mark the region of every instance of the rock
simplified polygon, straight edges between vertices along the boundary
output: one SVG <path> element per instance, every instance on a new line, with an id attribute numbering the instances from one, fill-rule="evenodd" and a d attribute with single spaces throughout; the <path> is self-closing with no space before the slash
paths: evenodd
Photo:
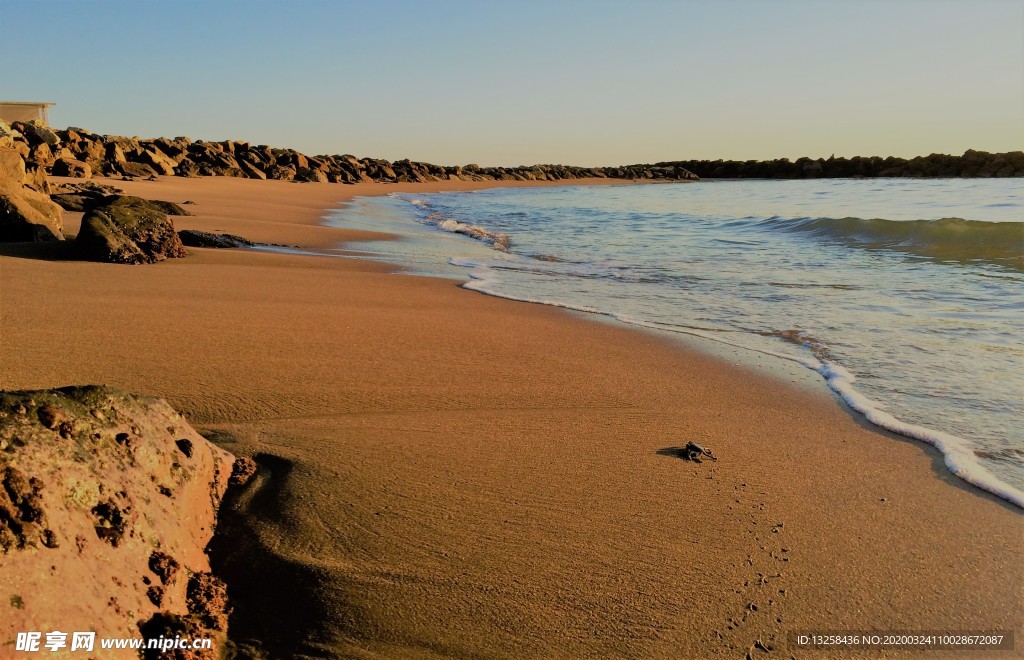
<path id="1" fill-rule="evenodd" d="M 22 140 L 23 138 L 20 132 L 16 131 L 8 124 L 2 120 L 0 120 L 0 147 L 9 147 L 17 140 Z"/>
<path id="2" fill-rule="evenodd" d="M 59 425 L 67 420 L 67 416 L 58 408 L 47 404 L 39 407 L 37 410 L 37 416 L 39 421 L 44 427 L 52 430 L 57 429 Z"/>
<path id="3" fill-rule="evenodd" d="M 214 643 L 214 649 L 194 649 L 188 648 L 163 650 L 147 648 L 140 652 L 143 660 L 215 660 L 223 656 L 216 650 L 223 645 L 222 639 L 224 635 L 204 627 L 198 616 L 174 614 L 167 612 L 157 612 L 150 619 L 139 624 L 139 631 L 146 639 L 194 639 L 211 638 Z"/>
<path id="4" fill-rule="evenodd" d="M 122 195 L 126 194 L 124 190 L 112 185 L 99 183 L 94 181 L 86 181 L 82 182 L 68 182 L 60 184 L 55 192 L 63 194 L 83 194 L 91 196 L 101 196 Z"/>
<path id="5" fill-rule="evenodd" d="M 173 582 L 180 568 L 180 564 L 171 556 L 161 551 L 155 550 L 150 556 L 148 565 L 151 571 L 158 576 L 162 584 L 167 585 Z"/>
<path id="6" fill-rule="evenodd" d="M 51 201 L 47 196 L 24 187 L 7 185 L 0 181 L 0 242 L 34 242 L 56 240 L 63 240 L 62 212 L 60 207 Z"/>
<path id="7" fill-rule="evenodd" d="M 52 170 L 53 175 L 58 176 L 64 176 L 78 178 L 90 178 L 93 174 L 90 166 L 84 162 L 79 160 L 66 158 L 59 158 L 53 163 Z"/>
<path id="8" fill-rule="evenodd" d="M 239 167 L 247 178 L 263 180 L 267 179 L 267 174 L 255 165 L 245 160 L 239 160 Z"/>
<path id="9" fill-rule="evenodd" d="M 211 573 L 196 573 L 190 578 L 187 589 L 187 599 L 189 612 L 198 617 L 203 626 L 209 629 L 223 631 L 227 629 L 228 602 L 227 597 L 226 584 L 220 579 Z"/>
<path id="10" fill-rule="evenodd" d="M 143 163 L 150 166 L 155 171 L 159 174 L 170 176 L 174 175 L 176 163 L 157 148 L 154 146 L 144 150 L 139 159 Z"/>
<path id="11" fill-rule="evenodd" d="M 51 191 L 51 186 L 45 169 L 37 166 L 28 166 L 26 163 L 26 173 L 23 182 L 23 186 L 36 192 L 48 195 Z"/>
<path id="12" fill-rule="evenodd" d="M 147 200 L 149 204 L 159 209 L 168 215 L 183 216 L 191 216 L 193 214 L 184 209 L 179 205 L 172 202 L 160 200 Z"/>
<path id="13" fill-rule="evenodd" d="M 102 199 L 79 193 L 58 193 L 50 195 L 50 199 L 66 211 L 77 212 L 84 212 L 93 207 L 102 203 Z"/>
<path id="14" fill-rule="evenodd" d="M 296 171 L 295 178 L 296 181 L 328 183 L 328 179 L 326 173 L 320 170 L 317 170 L 306 167 L 301 167 Z"/>
<path id="15" fill-rule="evenodd" d="M 0 492 L 0 617 L 0 646 L 12 645 L 18 633 L 38 627 L 40 621 L 60 622 L 61 630 L 96 630 L 101 636 L 138 637 L 140 623 L 162 613 L 176 617 L 189 617 L 221 626 L 226 620 L 224 584 L 209 576 L 210 564 L 204 550 L 213 533 L 217 509 L 224 494 L 233 457 L 203 438 L 163 400 L 135 396 L 100 387 L 78 387 L 46 391 L 0 393 Z M 61 418 L 77 430 L 66 439 L 54 443 L 54 431 L 42 420 Z M 175 442 L 185 438 L 193 444 L 193 455 L 185 462 Z M 173 488 L 174 498 L 159 497 L 159 488 Z M 132 443 L 119 443 L 114 438 L 122 434 L 132 437 Z M 102 420 L 90 412 L 103 412 Z"/>
<path id="16" fill-rule="evenodd" d="M 15 126 L 28 140 L 30 144 L 46 143 L 47 145 L 54 146 L 60 144 L 60 139 L 58 135 L 37 120 L 25 123 L 17 122 Z"/>
<path id="17" fill-rule="evenodd" d="M 181 240 L 184 245 L 189 247 L 212 248 L 227 248 L 252 247 L 256 245 L 255 243 L 239 236 L 228 234 L 207 232 L 195 230 L 180 230 L 178 233 Z"/>
<path id="18" fill-rule="evenodd" d="M 230 486 L 241 486 L 246 484 L 257 471 L 257 465 L 251 458 L 245 457 L 237 457 L 234 462 L 229 482 Z"/>
<path id="19" fill-rule="evenodd" d="M 109 199 L 106 203 L 90 210 L 83 219 L 81 229 L 76 240 L 76 247 L 83 258 L 90 260 L 130 264 L 154 263 L 169 258 L 185 257 L 187 253 L 166 214 L 145 200 L 137 197 L 122 196 Z"/>
<path id="20" fill-rule="evenodd" d="M 176 174 L 179 176 L 189 178 L 195 178 L 200 176 L 198 165 L 193 161 L 187 158 L 183 158 L 178 164 L 176 168 Z"/>
<path id="21" fill-rule="evenodd" d="M 37 169 L 26 170 L 23 154 L 14 148 L 0 148 L 0 242 L 63 240 L 62 210 L 45 195 L 25 185 L 45 188 L 48 184 L 44 173 Z"/>
<path id="22" fill-rule="evenodd" d="M 267 170 L 267 178 L 277 180 L 292 180 L 295 178 L 296 172 L 294 168 L 276 165 Z"/>
<path id="23" fill-rule="evenodd" d="M 119 166 L 120 173 L 126 176 L 132 177 L 145 178 L 154 177 L 158 174 L 151 166 L 143 163 L 131 162 L 125 162 Z"/>
<path id="24" fill-rule="evenodd" d="M 8 182 L 19 186 L 23 184 L 26 176 L 25 158 L 20 152 L 13 148 L 10 147 L 6 148 L 0 148 L 0 182 Z"/>
<path id="25" fill-rule="evenodd" d="M 79 183 L 65 183 L 60 185 L 57 192 L 50 195 L 51 200 L 67 211 L 78 212 L 83 212 L 105 203 L 109 197 L 124 195 L 124 190 L 113 186 L 90 181 Z"/>
<path id="26" fill-rule="evenodd" d="M 44 168 L 52 166 L 56 157 L 48 144 L 44 142 L 38 144 L 31 148 L 27 161 Z"/>
<path id="27" fill-rule="evenodd" d="M 9 466 L 0 469 L 0 553 L 6 554 L 14 550 L 21 550 L 39 545 L 51 547 L 53 531 L 46 528 L 47 523 L 46 514 L 42 507 L 41 491 L 44 484 L 36 477 L 28 477 L 15 467 Z"/>

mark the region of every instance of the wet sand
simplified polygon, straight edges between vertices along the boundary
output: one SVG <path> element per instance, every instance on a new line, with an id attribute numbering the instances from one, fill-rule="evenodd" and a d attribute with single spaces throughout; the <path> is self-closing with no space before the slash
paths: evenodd
<path id="1" fill-rule="evenodd" d="M 786 633 L 799 630 L 1013 630 L 1024 640 L 1024 519 L 1019 510 L 953 478 L 931 447 L 867 428 L 822 389 L 815 393 L 643 332 L 597 322 L 557 309 L 488 298 L 443 280 L 404 276 L 381 264 L 330 257 L 195 249 L 187 259 L 135 267 L 39 259 L 46 252 L 0 249 L 0 389 L 97 383 L 164 397 L 210 437 L 237 455 L 254 455 L 262 467 L 254 485 L 226 505 L 213 556 L 237 601 L 231 634 L 254 655 L 572 657 L 822 656 L 787 647 Z M 331 185 L 216 179 L 111 182 L 141 196 L 194 203 L 176 225 L 317 249 L 367 235 L 319 225 L 325 209 L 354 197 L 397 191 L 495 187 L 490 183 Z M 687 462 L 670 451 L 692 439 L 713 449 L 719 461 Z"/>

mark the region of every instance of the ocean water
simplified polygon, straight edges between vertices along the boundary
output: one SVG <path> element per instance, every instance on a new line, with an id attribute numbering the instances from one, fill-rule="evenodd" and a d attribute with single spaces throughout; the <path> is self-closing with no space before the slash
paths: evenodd
<path id="1" fill-rule="evenodd" d="M 942 451 L 951 472 L 1024 508 L 1024 184 L 1019 180 L 874 180 L 719 181 L 679 184 L 507 189 L 363 199 L 337 212 L 333 224 L 397 232 L 405 240 L 362 245 L 370 257 L 400 263 L 412 272 L 462 278 L 467 288 L 494 295 L 607 315 L 625 323 L 706 338 L 796 362 L 814 371 L 854 409 L 878 426 L 933 444 Z"/>

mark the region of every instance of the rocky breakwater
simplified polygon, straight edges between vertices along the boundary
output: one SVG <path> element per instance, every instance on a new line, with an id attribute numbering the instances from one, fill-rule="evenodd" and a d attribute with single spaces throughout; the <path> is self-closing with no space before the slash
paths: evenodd
<path id="1" fill-rule="evenodd" d="M 703 178 L 748 178 L 771 179 L 905 177 L 910 178 L 1000 178 L 1024 176 L 1024 151 L 996 153 L 968 150 L 961 155 L 933 154 L 908 159 L 895 157 L 860 157 L 800 158 L 794 161 L 785 158 L 765 161 L 691 160 L 657 164 L 656 166 L 674 166 L 684 168 Z"/>
<path id="2" fill-rule="evenodd" d="M 16 123 L 11 127 L 24 137 L 26 154 L 30 166 L 60 176 L 88 178 L 94 175 L 125 177 L 181 176 L 185 177 L 222 176 L 307 182 L 342 183 L 377 182 L 423 182 L 449 180 L 482 181 L 555 181 L 595 177 L 604 178 L 658 180 L 696 180 L 695 174 L 675 165 L 636 165 L 608 168 L 591 168 L 557 165 L 539 165 L 512 167 L 446 166 L 408 160 L 389 161 L 371 158 L 358 158 L 350 154 L 309 156 L 290 149 L 283 149 L 241 141 L 194 141 L 186 137 L 143 139 L 132 137 L 96 134 L 80 127 L 40 134 L 36 125 Z"/>
<path id="3" fill-rule="evenodd" d="M 0 392 L 0 648 L 13 650 L 18 632 L 95 632 L 97 637 L 215 637 L 213 653 L 165 655 L 160 657 L 214 657 L 223 642 L 227 619 L 225 585 L 211 573 L 205 549 L 214 532 L 217 511 L 233 473 L 246 473 L 251 461 L 235 458 L 202 437 L 164 401 L 126 394 L 102 387 L 75 387 L 51 391 Z M 117 652 L 105 651 L 93 657 L 117 657 Z M 122 657 L 137 657 L 137 651 L 122 652 Z"/>

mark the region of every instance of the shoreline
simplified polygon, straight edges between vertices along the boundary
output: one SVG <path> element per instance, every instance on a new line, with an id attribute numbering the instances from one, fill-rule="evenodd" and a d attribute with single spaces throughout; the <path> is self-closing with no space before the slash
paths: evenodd
<path id="1" fill-rule="evenodd" d="M 418 272 L 412 264 L 406 264 L 400 256 L 381 254 L 381 260 L 416 275 L 458 279 L 462 288 L 483 294 L 516 302 L 544 305 L 562 309 L 640 330 L 678 339 L 684 346 L 695 347 L 712 355 L 725 355 L 725 347 L 741 351 L 740 362 L 750 368 L 766 358 L 776 365 L 767 371 L 794 382 L 802 379 L 788 377 L 782 364 L 798 364 L 802 371 L 815 374 L 814 382 L 819 384 L 849 413 L 873 428 L 934 447 L 942 457 L 948 472 L 974 487 L 1024 509 L 1024 491 L 1001 479 L 979 463 L 964 438 L 951 433 L 905 420 L 888 413 L 878 401 L 869 398 L 855 385 L 858 378 L 841 365 L 811 356 L 788 355 L 769 348 L 760 348 L 698 330 L 666 327 L 636 319 L 627 318 L 614 311 L 518 296 L 496 290 L 489 279 L 479 276 L 470 265 L 463 276 L 446 274 L 435 268 L 435 272 Z M 324 225 L 350 229 L 335 219 L 336 211 L 324 217 Z M 354 228 L 364 230 L 379 218 L 367 218 L 357 222 Z M 372 252 L 357 254 L 362 258 L 374 259 Z M 720 351 L 705 345 L 709 342 L 718 346 Z M 364 197 L 358 197 L 345 205 L 352 205 Z M 338 253 L 347 256 L 352 255 L 339 248 Z M 412 237 L 407 235 L 398 237 L 406 241 Z M 401 233 L 402 227 L 393 227 L 394 231 Z M 475 236 L 483 245 L 488 244 Z"/>
<path id="2" fill-rule="evenodd" d="M 104 380 L 123 388 L 162 395 L 234 454 L 262 456 L 265 479 L 249 499 L 231 510 L 236 539 L 247 535 L 260 553 L 272 594 L 253 589 L 240 601 L 232 629 L 271 652 L 563 655 L 598 652 L 657 656 L 754 652 L 755 641 L 782 650 L 787 632 L 800 629 L 1011 629 L 1020 637 L 1024 571 L 1018 562 L 1024 530 L 1019 512 L 968 487 L 954 488 L 935 471 L 936 451 L 865 428 L 832 401 L 633 329 L 598 324 L 555 309 L 475 296 L 446 281 L 402 275 L 367 261 L 196 249 L 188 259 L 138 268 L 0 257 L 7 281 L 32 280 L 36 291 L 4 293 L 4 316 L 4 389 Z M 115 184 L 131 193 L 180 202 L 194 197 L 196 217 L 176 218 L 177 227 L 236 233 L 252 240 L 320 245 L 367 236 L 317 225 L 325 209 L 370 187 L 199 179 Z M 720 460 L 693 465 L 661 451 L 692 438 L 708 443 Z M 258 629 L 280 629 L 290 607 L 313 618 L 296 624 L 278 649 L 254 635 Z M 251 574 L 244 555 L 228 565 L 229 591 Z M 396 193 L 403 184 L 369 184 Z"/>

